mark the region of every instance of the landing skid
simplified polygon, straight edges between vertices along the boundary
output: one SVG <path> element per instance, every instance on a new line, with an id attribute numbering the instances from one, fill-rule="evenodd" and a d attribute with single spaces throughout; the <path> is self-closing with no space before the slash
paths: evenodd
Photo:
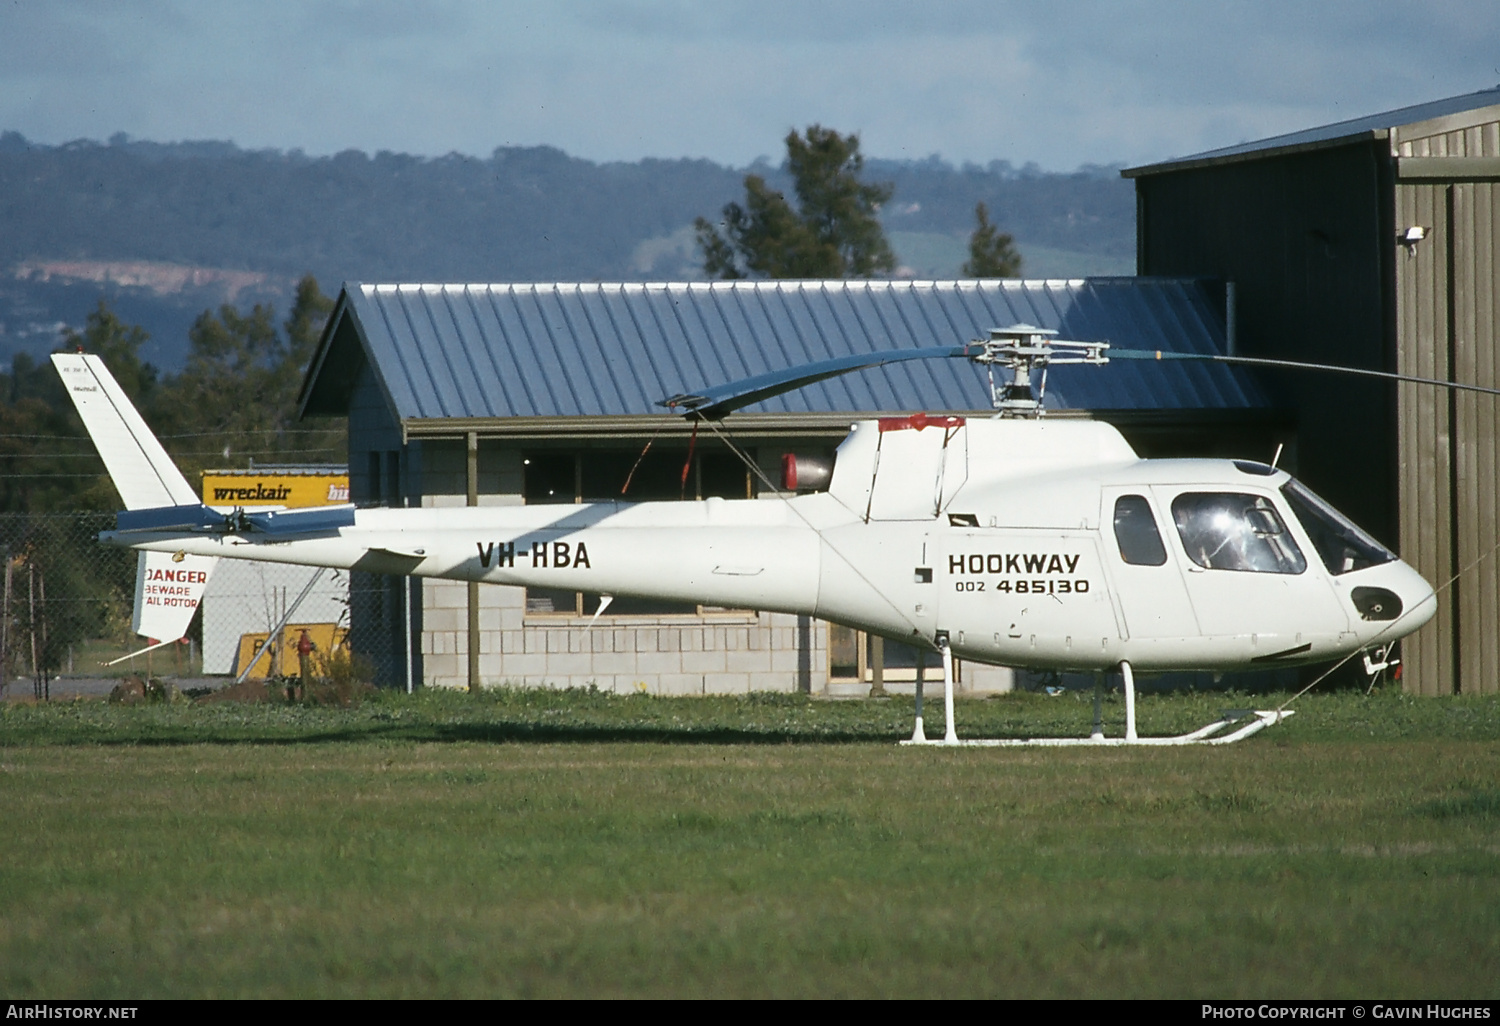
<path id="1" fill-rule="evenodd" d="M 1168 737 L 1139 737 L 1136 730 L 1133 671 L 1129 662 L 1120 662 L 1126 710 L 1125 737 L 1109 738 L 1104 736 L 1101 722 L 1098 685 L 1096 684 L 1094 733 L 1088 738 L 985 739 L 961 739 L 957 737 L 954 722 L 952 657 L 946 637 L 939 636 L 938 644 L 943 663 L 946 734 L 942 740 L 928 740 L 925 734 L 922 713 L 922 666 L 919 658 L 917 682 L 915 727 L 912 738 L 898 743 L 904 746 L 972 747 L 1079 747 L 1225 745 L 1243 740 L 1292 715 L 1295 710 L 1235 710 L 1222 713 L 1220 719 L 1188 734 Z M 1227 728 L 1246 719 L 1251 721 L 1226 734 L 1215 736 Z"/>
<path id="2" fill-rule="evenodd" d="M 1032 746 L 1055 747 L 1093 746 L 1098 747 L 1145 746 L 1223 745 L 1240 741 L 1292 715 L 1296 710 L 1281 711 L 1246 711 L 1230 714 L 1200 729 L 1184 735 L 1168 737 L 1116 737 L 1005 739 L 958 739 L 929 740 L 915 738 L 899 742 L 902 746 L 1015 747 Z M 1253 717 L 1250 722 L 1222 736 L 1213 736 L 1228 727 L 1247 718 Z"/>

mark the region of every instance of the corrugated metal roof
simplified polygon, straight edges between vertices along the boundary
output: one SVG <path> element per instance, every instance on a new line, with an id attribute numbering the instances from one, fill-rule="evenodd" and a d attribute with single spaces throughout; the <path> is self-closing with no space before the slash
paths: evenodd
<path id="1" fill-rule="evenodd" d="M 1020 321 L 1056 330 L 1065 338 L 1108 341 L 1118 346 L 1193 352 L 1223 352 L 1224 329 L 1205 282 L 1182 279 L 1101 278 L 1040 281 L 748 281 L 666 284 L 609 284 L 345 285 L 304 387 L 303 410 L 328 412 L 348 398 L 352 352 L 329 355 L 352 326 L 398 420 L 441 418 L 565 417 L 662 413 L 656 402 L 669 395 L 822 359 L 889 349 L 961 344 Z M 1251 409 L 1270 405 L 1249 373 L 1223 365 L 1121 362 L 1104 367 L 1054 367 L 1048 383 L 1047 407 L 1079 409 Z M 947 360 L 860 371 L 747 407 L 745 412 L 796 413 L 988 409 L 989 395 L 982 370 L 964 361 Z"/>
<path id="2" fill-rule="evenodd" d="M 1122 170 L 1122 176 L 1129 178 L 1196 165 L 1217 163 L 1272 151 L 1291 150 L 1347 141 L 1363 136 L 1378 138 L 1384 133 L 1399 127 L 1500 104 L 1500 86 L 1491 89 L 1416 105 L 1264 139 L 1221 148 L 1153 164 Z"/>

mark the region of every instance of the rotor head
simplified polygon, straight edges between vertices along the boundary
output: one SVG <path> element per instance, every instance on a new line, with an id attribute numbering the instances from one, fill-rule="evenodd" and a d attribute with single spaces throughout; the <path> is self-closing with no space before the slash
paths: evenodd
<path id="1" fill-rule="evenodd" d="M 1041 415 L 1046 383 L 1046 371 L 1050 364 L 1107 364 L 1109 343 L 1055 339 L 1056 331 L 1022 323 L 1006 328 L 991 328 L 988 338 L 970 343 L 979 350 L 968 354 L 971 360 L 988 366 L 992 403 L 1001 418 L 1033 418 Z M 1010 381 L 996 382 L 994 371 L 997 366 L 1011 371 Z"/>

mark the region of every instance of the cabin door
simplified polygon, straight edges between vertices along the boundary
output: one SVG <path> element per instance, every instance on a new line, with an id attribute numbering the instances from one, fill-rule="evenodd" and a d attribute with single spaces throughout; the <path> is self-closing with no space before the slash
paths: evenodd
<path id="1" fill-rule="evenodd" d="M 1100 539 L 1105 550 L 1104 561 L 1112 581 L 1121 639 L 1163 639 L 1196 637 L 1201 633 L 1179 564 L 1181 560 L 1180 550 L 1170 543 L 1170 521 L 1154 503 L 1150 488 L 1104 488 Z"/>

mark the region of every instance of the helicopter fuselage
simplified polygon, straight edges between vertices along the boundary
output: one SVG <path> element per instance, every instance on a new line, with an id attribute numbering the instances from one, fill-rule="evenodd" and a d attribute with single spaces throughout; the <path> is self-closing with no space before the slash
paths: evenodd
<path id="1" fill-rule="evenodd" d="M 352 525 L 305 536 L 268 539 L 232 531 L 106 533 L 102 540 L 135 548 L 806 614 L 918 645 L 947 644 L 962 658 L 1019 668 L 1097 670 L 1128 661 L 1139 670 L 1260 668 L 1328 661 L 1409 634 L 1431 618 L 1436 607 L 1433 588 L 1414 571 L 1281 471 L 1256 463 L 1225 460 L 1142 460 L 1109 424 L 1078 420 L 985 420 L 919 415 L 858 422 L 838 451 L 827 491 L 739 500 L 355 510 Z"/>

